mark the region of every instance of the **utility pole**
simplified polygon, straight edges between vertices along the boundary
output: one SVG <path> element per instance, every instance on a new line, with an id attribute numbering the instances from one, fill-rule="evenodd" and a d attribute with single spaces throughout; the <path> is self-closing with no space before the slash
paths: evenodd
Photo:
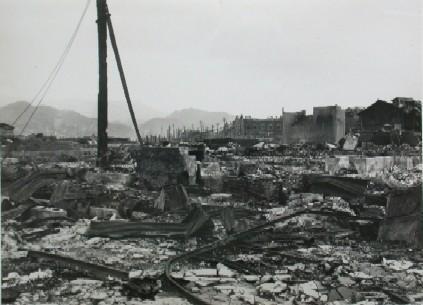
<path id="1" fill-rule="evenodd" d="M 106 0 L 97 0 L 97 17 L 98 39 L 99 72 L 99 81 L 98 104 L 98 137 L 97 160 L 97 165 L 102 168 L 107 167 L 107 138 L 108 116 L 108 103 L 107 80 L 107 7 Z"/>

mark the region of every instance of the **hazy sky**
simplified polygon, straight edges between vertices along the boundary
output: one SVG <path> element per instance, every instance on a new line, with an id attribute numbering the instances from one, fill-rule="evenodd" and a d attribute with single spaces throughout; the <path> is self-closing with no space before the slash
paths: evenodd
<path id="1" fill-rule="evenodd" d="M 422 99 L 422 26 L 422 1 L 416 0 L 164 0 L 108 0 L 132 99 L 139 111 L 141 103 L 165 113 L 188 106 L 213 111 L 225 111 L 236 114 L 243 113 L 261 117 L 280 114 L 283 106 L 287 112 L 303 109 L 311 110 L 314 105 L 332 105 L 353 106 L 368 105 L 378 98 L 390 100 L 396 96 L 406 96 Z M 0 106 L 18 100 L 31 100 L 55 64 L 76 25 L 86 0 L 1 0 L 0 8 Z M 91 0 L 90 8 L 71 51 L 44 104 L 66 109 L 72 109 L 92 116 L 96 114 L 97 84 L 97 37 L 95 0 Z M 109 47 L 109 92 L 112 120 L 120 110 L 127 112 L 112 52 Z"/>

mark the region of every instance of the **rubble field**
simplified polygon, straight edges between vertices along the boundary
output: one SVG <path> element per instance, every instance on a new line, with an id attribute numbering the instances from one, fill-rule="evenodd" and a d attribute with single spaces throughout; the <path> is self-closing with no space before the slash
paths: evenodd
<path id="1" fill-rule="evenodd" d="M 32 167 L 27 164 L 14 162 L 2 162 L 2 304 L 36 305 L 59 304 L 133 305 L 238 304 L 264 305 L 281 304 L 355 304 L 366 305 L 389 304 L 423 304 L 422 159 L 417 155 L 421 148 L 410 148 L 401 157 L 389 156 L 389 148 L 384 149 L 385 156 L 378 156 L 375 148 L 373 156 L 349 155 L 303 146 L 290 146 L 278 151 L 271 146 L 268 150 L 247 155 L 232 143 L 222 148 L 206 149 L 200 161 L 189 147 L 145 147 L 141 149 L 115 148 L 115 153 L 125 164 L 111 161 L 110 169 L 100 169 L 87 162 L 45 162 Z"/>

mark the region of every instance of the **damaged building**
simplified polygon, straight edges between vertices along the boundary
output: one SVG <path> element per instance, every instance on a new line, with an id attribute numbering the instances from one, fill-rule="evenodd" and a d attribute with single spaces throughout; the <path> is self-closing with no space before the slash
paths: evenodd
<path id="1" fill-rule="evenodd" d="M 307 115 L 305 110 L 298 112 L 283 112 L 280 117 L 274 117 L 263 119 L 252 118 L 251 116 L 237 116 L 231 125 L 229 134 L 234 137 L 269 140 L 278 143 L 286 144 L 303 143 L 337 143 L 345 134 L 345 111 L 338 106 L 329 106 L 325 107 L 313 107 L 313 115 Z"/>
<path id="2" fill-rule="evenodd" d="M 305 143 L 337 143 L 345 134 L 345 111 L 338 106 L 331 106 L 327 107 L 313 107 L 313 115 L 306 115 L 306 111 L 296 112 L 284 112 L 282 117 L 283 123 L 282 129 L 283 133 L 282 139 L 284 144 Z"/>
<path id="3" fill-rule="evenodd" d="M 418 144 L 421 139 L 421 102 L 410 98 L 397 97 L 390 103 L 382 100 L 378 100 L 370 106 L 359 113 L 359 123 L 361 127 L 361 141 L 374 143 L 378 145 L 398 144 L 408 144 L 414 146 Z"/>
<path id="4" fill-rule="evenodd" d="M 363 130 L 374 131 L 378 131 L 390 128 L 401 131 L 410 131 L 421 132 L 421 102 L 410 98 L 405 98 L 397 97 L 390 103 L 382 100 L 378 100 L 367 108 L 359 113 L 360 121 Z"/>
<path id="5" fill-rule="evenodd" d="M 230 134 L 234 137 L 246 138 L 257 139 L 268 139 L 279 140 L 282 135 L 282 117 L 272 117 L 264 119 L 253 118 L 250 116 L 245 116 L 241 115 L 236 117 L 232 123 Z"/>

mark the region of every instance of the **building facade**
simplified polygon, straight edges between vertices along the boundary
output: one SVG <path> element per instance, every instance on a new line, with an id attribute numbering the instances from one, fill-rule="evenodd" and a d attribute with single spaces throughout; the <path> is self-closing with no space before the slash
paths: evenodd
<path id="1" fill-rule="evenodd" d="M 262 119 L 253 118 L 250 116 L 245 116 L 241 115 L 236 117 L 232 123 L 229 132 L 229 136 L 235 137 L 246 138 L 276 139 L 280 139 L 282 135 L 282 117 L 273 117 Z"/>
<path id="2" fill-rule="evenodd" d="M 338 106 L 328 106 L 326 107 L 313 107 L 313 115 L 307 115 L 305 110 L 298 112 L 283 112 L 282 116 L 263 119 L 252 118 L 251 116 L 237 116 L 230 126 L 228 136 L 232 137 L 262 139 L 268 139 L 282 144 L 305 143 L 337 143 L 345 134 L 345 111 Z"/>
<path id="3" fill-rule="evenodd" d="M 283 125 L 282 130 L 282 144 L 309 143 L 337 143 L 345 134 L 345 111 L 338 106 L 328 106 L 326 107 L 313 107 L 313 115 L 307 115 L 305 110 L 298 112 L 284 112 L 282 116 Z"/>

